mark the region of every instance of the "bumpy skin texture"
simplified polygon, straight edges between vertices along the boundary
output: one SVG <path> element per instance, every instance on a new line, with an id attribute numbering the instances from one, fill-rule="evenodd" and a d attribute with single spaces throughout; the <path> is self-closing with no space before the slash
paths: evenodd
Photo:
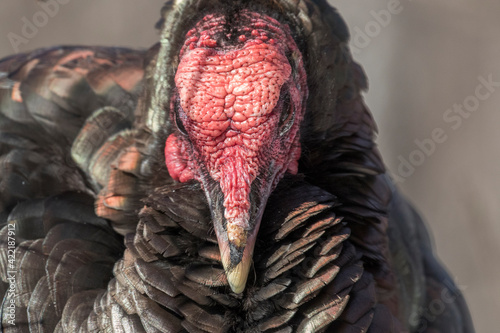
<path id="1" fill-rule="evenodd" d="M 239 248 L 245 246 L 247 231 L 254 228 L 250 219 L 250 191 L 257 176 L 263 179 L 259 185 L 260 195 L 266 197 L 286 171 L 296 174 L 300 148 L 298 129 L 303 116 L 302 102 L 307 94 L 305 72 L 301 64 L 299 75 L 292 75 L 292 68 L 286 54 L 300 55 L 287 27 L 282 26 L 275 20 L 264 15 L 246 12 L 242 16 L 251 23 L 235 32 L 227 33 L 223 30 L 226 24 L 222 16 L 208 15 L 187 34 L 185 44 L 180 53 L 180 62 L 175 78 L 178 99 L 173 103 L 175 120 L 183 133 L 172 134 L 167 140 L 165 152 L 167 166 L 172 177 L 182 182 L 195 179 L 204 184 L 207 177 L 220 184 L 223 195 L 224 217 L 227 222 L 227 232 L 229 241 Z M 219 45 L 232 40 L 232 45 Z"/>

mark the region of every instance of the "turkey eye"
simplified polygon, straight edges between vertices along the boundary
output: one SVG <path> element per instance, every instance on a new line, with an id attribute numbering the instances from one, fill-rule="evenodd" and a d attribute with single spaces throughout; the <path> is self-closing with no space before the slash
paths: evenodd
<path id="1" fill-rule="evenodd" d="M 279 132 L 280 136 L 282 136 L 288 132 L 292 126 L 294 122 L 294 108 L 291 102 L 289 93 L 285 92 L 282 99 L 281 107 L 281 111 L 279 123 Z"/>
<path id="2" fill-rule="evenodd" d="M 179 102 L 177 99 L 176 103 L 176 107 L 174 111 L 174 121 L 177 128 L 182 134 L 187 136 L 188 134 L 180 118 L 179 113 L 183 111 L 182 110 Z"/>

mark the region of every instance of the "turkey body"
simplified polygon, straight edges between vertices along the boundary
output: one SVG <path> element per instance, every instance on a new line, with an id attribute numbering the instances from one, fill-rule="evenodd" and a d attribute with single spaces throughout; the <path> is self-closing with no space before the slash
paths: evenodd
<path id="1" fill-rule="evenodd" d="M 363 71 L 351 58 L 347 45 L 348 33 L 340 15 L 324 1 L 250 1 L 169 1 L 162 11 L 160 43 L 147 50 L 94 47 L 56 47 L 13 56 L 0 61 L 0 234 L 0 275 L 5 296 L 2 305 L 2 329 L 7 332 L 474 332 L 462 294 L 436 259 L 421 219 L 392 185 L 374 143 L 375 124 L 360 95 L 367 86 Z"/>

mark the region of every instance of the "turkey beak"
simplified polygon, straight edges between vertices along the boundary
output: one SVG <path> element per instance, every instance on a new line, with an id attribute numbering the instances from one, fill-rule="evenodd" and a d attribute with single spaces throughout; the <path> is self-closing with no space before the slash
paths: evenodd
<path id="1" fill-rule="evenodd" d="M 221 255 L 222 262 L 230 288 L 233 292 L 238 294 L 244 292 L 252 261 L 253 252 L 260 223 L 260 218 L 258 224 L 253 230 L 243 231 L 243 232 L 239 241 L 244 244 L 236 244 L 236 242 L 228 239 L 228 234 L 226 230 L 224 230 L 222 225 L 218 228 L 219 221 L 215 222 L 216 228 L 215 228 Z"/>
<path id="2" fill-rule="evenodd" d="M 207 197 L 212 214 L 214 228 L 217 238 L 223 265 L 229 285 L 234 293 L 241 293 L 244 291 L 252 262 L 253 253 L 260 225 L 263 212 L 270 192 L 271 186 L 263 186 L 268 188 L 263 191 L 260 185 L 253 184 L 249 197 L 250 206 L 244 217 L 228 218 L 222 197 L 227 196 L 227 193 L 223 193 L 219 185 L 214 182 L 211 190 L 205 189 Z"/>

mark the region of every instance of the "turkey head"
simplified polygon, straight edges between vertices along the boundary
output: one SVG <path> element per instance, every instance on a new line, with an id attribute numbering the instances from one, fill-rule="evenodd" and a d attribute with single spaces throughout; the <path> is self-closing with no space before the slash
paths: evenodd
<path id="1" fill-rule="evenodd" d="M 171 177 L 181 182 L 195 180 L 201 183 L 208 201 L 225 271 L 232 290 L 238 294 L 244 290 L 252 259 L 253 251 L 263 212 L 269 195 L 286 172 L 297 173 L 300 152 L 299 131 L 304 112 L 308 91 L 301 54 L 287 26 L 264 14 L 243 10 L 234 16 L 219 14 L 207 14 L 187 32 L 179 54 L 179 63 L 175 76 L 175 87 L 170 103 L 171 122 L 177 127 L 167 138 L 165 146 L 165 161 Z"/>

